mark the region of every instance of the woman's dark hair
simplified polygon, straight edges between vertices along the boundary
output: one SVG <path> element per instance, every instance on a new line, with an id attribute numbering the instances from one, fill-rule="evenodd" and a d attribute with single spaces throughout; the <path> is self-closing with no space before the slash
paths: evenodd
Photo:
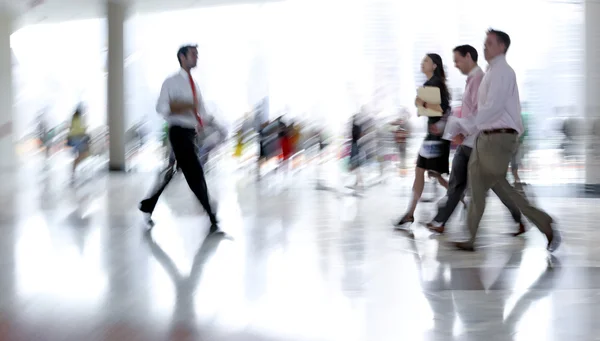
<path id="1" fill-rule="evenodd" d="M 432 61 L 436 66 L 433 76 L 437 77 L 441 80 L 440 89 L 442 97 L 446 96 L 446 98 L 451 99 L 450 94 L 446 84 L 446 76 L 442 59 L 438 54 L 432 53 L 428 53 L 427 55 Z"/>

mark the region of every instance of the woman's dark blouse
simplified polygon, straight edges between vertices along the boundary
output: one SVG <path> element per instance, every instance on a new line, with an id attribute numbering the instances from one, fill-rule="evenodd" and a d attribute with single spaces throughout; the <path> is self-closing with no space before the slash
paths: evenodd
<path id="1" fill-rule="evenodd" d="M 445 114 L 450 106 L 449 99 L 448 95 L 442 91 L 442 89 L 444 82 L 442 79 L 436 76 L 434 76 L 423 84 L 424 87 L 429 86 L 436 87 L 440 89 L 441 97 L 441 106 Z M 442 119 L 442 117 L 428 117 L 428 126 L 436 123 Z M 439 140 L 442 138 L 428 133 L 426 139 L 427 140 Z"/>

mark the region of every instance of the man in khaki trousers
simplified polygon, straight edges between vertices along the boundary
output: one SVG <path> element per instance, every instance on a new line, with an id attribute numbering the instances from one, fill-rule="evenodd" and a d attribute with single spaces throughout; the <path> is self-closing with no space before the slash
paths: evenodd
<path id="1" fill-rule="evenodd" d="M 462 250 L 473 251 L 478 227 L 485 209 L 486 194 L 492 187 L 503 202 L 512 201 L 520 210 L 548 239 L 547 249 L 552 252 L 558 248 L 561 238 L 559 232 L 552 227 L 553 220 L 548 214 L 532 205 L 507 182 L 506 175 L 511 158 L 518 146 L 518 137 L 523 131 L 523 127 L 519 95 L 515 72 L 506 61 L 505 55 L 510 45 L 510 36 L 502 31 L 489 30 L 485 41 L 484 54 L 489 66 L 480 86 L 478 96 L 478 113 L 474 126 L 468 127 L 469 135 L 478 134 L 468 167 L 468 179 L 471 190 L 471 202 L 468 208 L 467 224 L 471 235 L 469 241 L 456 243 L 457 247 Z M 460 135 L 456 138 L 456 143 L 462 143 L 466 136 Z"/>

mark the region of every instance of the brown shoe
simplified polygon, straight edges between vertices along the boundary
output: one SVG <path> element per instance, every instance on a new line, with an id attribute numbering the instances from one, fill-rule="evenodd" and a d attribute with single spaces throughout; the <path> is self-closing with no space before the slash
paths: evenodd
<path id="1" fill-rule="evenodd" d="M 471 252 L 475 251 L 473 244 L 469 242 L 456 242 L 455 245 L 457 249 L 465 251 L 469 251 Z"/>
<path id="2" fill-rule="evenodd" d="M 445 225 L 443 224 L 439 226 L 434 225 L 433 222 L 431 222 L 426 224 L 426 228 L 431 231 L 438 234 L 443 234 L 445 229 Z"/>

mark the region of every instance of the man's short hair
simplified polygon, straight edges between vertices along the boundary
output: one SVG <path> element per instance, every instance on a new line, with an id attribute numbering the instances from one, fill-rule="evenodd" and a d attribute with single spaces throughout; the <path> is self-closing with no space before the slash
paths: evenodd
<path id="1" fill-rule="evenodd" d="M 182 56 L 186 57 L 190 49 L 197 49 L 198 47 L 198 45 L 187 45 L 180 47 L 180 48 L 177 53 L 177 58 L 180 65 L 181 67 L 181 61 L 180 56 Z"/>
<path id="2" fill-rule="evenodd" d="M 500 43 L 501 43 L 505 46 L 505 50 L 504 52 L 506 53 L 510 46 L 511 42 L 510 36 L 506 33 L 502 31 L 496 30 L 490 28 L 487 32 L 487 34 L 494 34 L 497 38 Z"/>
<path id="3" fill-rule="evenodd" d="M 466 57 L 467 54 L 469 54 L 474 62 L 477 63 L 478 59 L 478 53 L 476 49 L 473 46 L 469 45 L 462 45 L 455 47 L 452 52 L 458 52 L 462 57 Z"/>

